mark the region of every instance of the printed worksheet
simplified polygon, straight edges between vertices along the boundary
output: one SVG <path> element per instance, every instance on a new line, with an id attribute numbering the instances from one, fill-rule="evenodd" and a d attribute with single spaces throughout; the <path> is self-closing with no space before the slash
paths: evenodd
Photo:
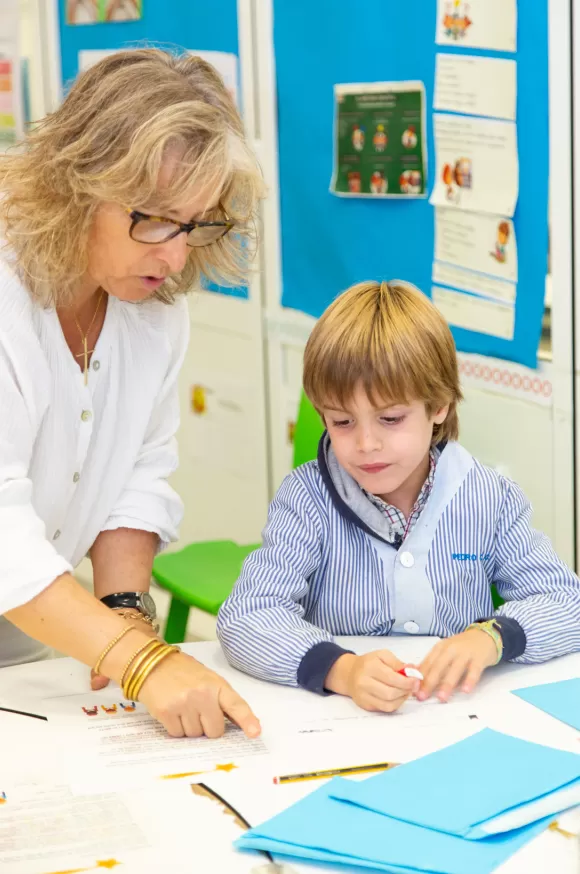
<path id="1" fill-rule="evenodd" d="M 457 47 L 489 49 L 507 52 L 515 52 L 517 47 L 517 0 L 438 0 L 436 40 L 438 44 Z"/>
<path id="2" fill-rule="evenodd" d="M 96 694 L 92 693 L 44 699 L 39 707 L 48 717 L 53 743 L 74 794 L 86 794 L 149 785 L 153 782 L 194 780 L 216 771 L 228 771 L 243 767 L 248 761 L 268 754 L 268 749 L 262 739 L 249 740 L 232 722 L 227 724 L 224 736 L 218 739 L 198 738 L 172 738 L 157 720 L 148 714 L 142 704 L 120 700 L 120 693 Z"/>
<path id="3" fill-rule="evenodd" d="M 512 122 L 441 113 L 434 113 L 434 126 L 436 166 L 435 184 L 430 201 L 433 205 L 452 209 L 512 217 L 517 203 L 519 187 L 519 167 L 517 147 L 516 125 Z"/>
<path id="4" fill-rule="evenodd" d="M 479 116 L 486 116 L 513 121 L 516 121 L 516 99 L 517 95 L 516 62 L 512 60 L 466 55 L 439 53 L 436 57 L 436 71 L 434 101 L 433 109 L 441 111 L 446 111 Z"/>

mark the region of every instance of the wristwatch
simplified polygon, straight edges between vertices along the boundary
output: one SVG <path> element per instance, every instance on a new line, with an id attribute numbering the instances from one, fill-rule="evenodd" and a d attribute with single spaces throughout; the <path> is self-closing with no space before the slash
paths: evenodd
<path id="1" fill-rule="evenodd" d="M 153 597 L 147 592 L 123 592 L 108 595 L 100 599 L 103 604 L 112 609 L 134 609 L 153 622 L 156 617 L 156 607 Z"/>

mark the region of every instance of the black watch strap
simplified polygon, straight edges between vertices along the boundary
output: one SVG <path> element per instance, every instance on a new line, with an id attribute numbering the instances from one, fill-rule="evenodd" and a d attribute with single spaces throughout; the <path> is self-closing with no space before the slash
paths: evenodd
<path id="1" fill-rule="evenodd" d="M 148 592 L 122 592 L 108 595 L 100 599 L 103 604 L 111 609 L 134 609 L 153 620 L 156 616 L 155 602 Z"/>

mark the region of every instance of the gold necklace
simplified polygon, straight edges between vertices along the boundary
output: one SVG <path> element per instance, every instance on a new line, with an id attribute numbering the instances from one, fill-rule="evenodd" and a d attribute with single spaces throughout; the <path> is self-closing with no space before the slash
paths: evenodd
<path id="1" fill-rule="evenodd" d="M 88 348 L 88 336 L 91 330 L 97 315 L 100 305 L 103 293 L 102 289 L 97 302 L 97 305 L 90 324 L 85 334 L 84 335 L 77 318 L 76 313 L 74 315 L 74 319 L 83 343 L 83 352 L 74 355 L 75 358 L 84 358 L 84 366 L 83 370 L 84 376 L 84 382 L 85 386 L 88 385 L 88 368 L 89 356 L 94 352 L 94 348 L 90 350 Z"/>

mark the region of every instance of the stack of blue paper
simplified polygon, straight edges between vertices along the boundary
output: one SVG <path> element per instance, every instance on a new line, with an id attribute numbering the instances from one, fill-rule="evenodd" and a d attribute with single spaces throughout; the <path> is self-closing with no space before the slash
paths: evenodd
<path id="1" fill-rule="evenodd" d="M 580 803 L 580 756 L 533 744 L 486 729 L 459 743 L 418 760 L 356 783 L 338 777 L 284 812 L 246 833 L 236 844 L 240 849 L 264 849 L 276 855 L 404 874 L 488 874 L 547 826 L 556 813 Z"/>

